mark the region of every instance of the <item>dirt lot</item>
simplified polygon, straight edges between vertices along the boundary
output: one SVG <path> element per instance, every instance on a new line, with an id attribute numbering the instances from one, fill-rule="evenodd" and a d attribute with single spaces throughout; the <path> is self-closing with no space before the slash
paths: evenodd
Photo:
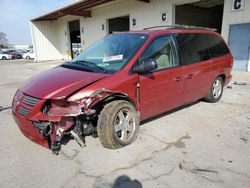
<path id="1" fill-rule="evenodd" d="M 33 63 L 22 60 L 20 61 L 0 61 L 0 123 L 1 127 L 0 136 L 0 187 L 49 187 L 53 188 L 60 187 L 83 187 L 106 188 L 113 187 L 117 188 L 164 187 L 250 187 L 250 73 L 234 72 L 234 77 L 231 83 L 232 88 L 226 88 L 221 101 L 215 104 L 200 102 L 184 107 L 142 123 L 139 136 L 136 142 L 129 146 L 118 150 L 103 149 L 98 140 L 91 137 L 87 138 L 87 147 L 82 149 L 73 141 L 63 147 L 59 156 L 52 155 L 51 151 L 34 144 L 23 136 L 14 122 L 11 115 L 11 101 L 14 93 L 24 80 L 37 73 L 55 66 L 59 62 Z M 247 85 L 234 85 L 233 81 L 246 81 Z"/>

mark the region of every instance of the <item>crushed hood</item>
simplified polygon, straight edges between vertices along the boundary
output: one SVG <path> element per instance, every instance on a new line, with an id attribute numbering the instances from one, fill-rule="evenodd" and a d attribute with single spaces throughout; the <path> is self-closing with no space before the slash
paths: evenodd
<path id="1" fill-rule="evenodd" d="M 25 82 L 24 83 L 20 88 L 21 91 L 31 96 L 43 99 L 48 99 L 46 98 L 55 99 L 61 99 L 71 94 L 75 91 L 88 85 L 96 81 L 108 76 L 107 74 L 103 74 L 83 71 L 70 69 L 59 66 L 49 70 L 41 73 L 31 78 Z"/>

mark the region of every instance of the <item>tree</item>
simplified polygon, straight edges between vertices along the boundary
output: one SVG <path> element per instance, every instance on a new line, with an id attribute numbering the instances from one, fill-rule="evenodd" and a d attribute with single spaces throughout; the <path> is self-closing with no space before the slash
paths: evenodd
<path id="1" fill-rule="evenodd" d="M 0 33 L 0 48 L 3 48 L 7 46 L 8 44 L 7 35 L 5 33 L 1 32 Z"/>

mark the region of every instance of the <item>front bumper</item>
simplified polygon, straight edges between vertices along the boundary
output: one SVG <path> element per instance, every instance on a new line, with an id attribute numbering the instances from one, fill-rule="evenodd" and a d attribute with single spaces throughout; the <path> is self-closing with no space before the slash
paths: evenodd
<path id="1" fill-rule="evenodd" d="M 47 99 L 41 99 L 30 96 L 18 90 L 15 95 L 12 104 L 12 110 L 13 118 L 21 131 L 23 135 L 24 135 L 29 139 L 34 142 L 40 145 L 50 149 L 57 154 L 60 150 L 60 142 L 66 131 L 74 125 L 75 121 L 74 117 L 67 116 L 65 117 L 59 114 L 58 116 L 52 115 L 54 116 L 50 116 L 46 113 L 43 113 L 42 110 L 46 105 Z M 64 110 L 68 108 L 64 108 L 65 102 L 60 102 L 62 103 L 58 103 L 59 106 L 51 104 L 55 112 L 64 112 Z M 72 109 L 82 110 L 77 108 L 73 105 Z"/>
<path id="2" fill-rule="evenodd" d="M 32 141 L 44 147 L 49 148 L 48 140 L 44 138 L 42 134 L 39 133 L 39 129 L 33 127 L 32 122 L 24 117 L 20 116 L 20 115 L 13 111 L 12 110 L 13 118 L 24 136 L 25 136 Z"/>
<path id="3" fill-rule="evenodd" d="M 36 143 L 47 148 L 49 148 L 49 144 L 47 139 L 44 138 L 42 134 L 41 135 L 38 128 L 33 127 L 32 123 L 38 121 L 42 118 L 40 118 L 41 115 L 43 119 L 47 117 L 43 117 L 40 111 L 41 107 L 44 103 L 45 101 L 40 99 L 29 96 L 23 93 L 19 90 L 18 90 L 15 95 L 13 99 L 12 106 L 12 112 L 13 118 L 21 131 L 23 135 L 25 135 L 27 138 Z"/>

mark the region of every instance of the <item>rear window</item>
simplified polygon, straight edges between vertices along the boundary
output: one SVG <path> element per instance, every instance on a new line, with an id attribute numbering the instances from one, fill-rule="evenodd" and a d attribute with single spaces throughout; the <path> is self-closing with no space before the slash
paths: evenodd
<path id="1" fill-rule="evenodd" d="M 227 46 L 223 40 L 219 37 L 215 35 L 207 34 L 203 34 L 205 35 L 207 39 L 207 43 L 210 55 L 210 58 L 214 58 L 223 56 L 229 53 L 228 47 Z"/>
<path id="2" fill-rule="evenodd" d="M 225 55 L 229 53 L 229 50 L 227 46 L 223 40 L 219 36 L 210 34 L 192 33 L 187 33 L 183 34 L 178 34 L 176 37 L 177 41 L 179 45 L 182 61 L 184 65 L 188 65 L 191 64 L 208 60 L 212 58 L 220 57 Z"/>
<path id="3" fill-rule="evenodd" d="M 198 62 L 209 60 L 209 53 L 208 49 L 206 45 L 206 40 L 205 36 L 201 34 L 195 33 L 189 34 L 191 33 L 188 33 L 184 34 L 178 34 L 176 37 L 177 40 L 179 45 L 181 55 L 183 64 L 186 65 L 192 64 Z"/>

